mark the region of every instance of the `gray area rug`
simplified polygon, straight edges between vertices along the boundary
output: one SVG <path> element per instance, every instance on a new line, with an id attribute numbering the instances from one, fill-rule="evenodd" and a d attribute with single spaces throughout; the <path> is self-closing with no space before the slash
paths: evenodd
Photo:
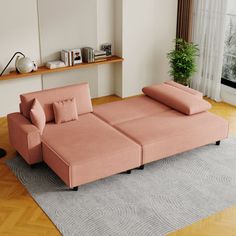
<path id="1" fill-rule="evenodd" d="M 147 165 L 143 171 L 134 170 L 131 175 L 120 174 L 89 184 L 80 187 L 78 192 L 69 191 L 60 179 L 48 168 L 42 164 L 32 169 L 19 157 L 7 162 L 7 164 L 27 189 L 39 205 L 45 212 L 63 235 L 100 236 L 111 236 L 115 235 L 126 236 L 163 235 L 181 228 L 219 211 L 236 204 L 236 139 L 229 139 L 222 142 L 221 146 L 210 145 Z"/>

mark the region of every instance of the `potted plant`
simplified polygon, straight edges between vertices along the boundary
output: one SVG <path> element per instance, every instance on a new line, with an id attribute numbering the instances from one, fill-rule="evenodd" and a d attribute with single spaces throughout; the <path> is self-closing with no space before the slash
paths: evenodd
<path id="1" fill-rule="evenodd" d="M 176 39 L 175 41 L 176 45 L 175 49 L 168 53 L 167 56 L 168 57 L 171 69 L 169 72 L 171 76 L 173 76 L 175 81 L 186 86 L 190 86 L 191 81 L 191 77 L 196 71 L 196 66 L 197 68 L 196 62 L 195 60 L 198 55 L 199 57 L 199 52 L 198 45 L 191 43 L 187 42 L 183 39 Z"/>

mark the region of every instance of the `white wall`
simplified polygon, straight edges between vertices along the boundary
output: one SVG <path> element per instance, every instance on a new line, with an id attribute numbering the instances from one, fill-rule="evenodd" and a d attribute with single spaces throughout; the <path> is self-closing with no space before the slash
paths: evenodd
<path id="1" fill-rule="evenodd" d="M 0 28 L 2 33 L 0 40 L 0 71 L 15 51 L 21 51 L 35 61 L 44 63 L 49 60 L 59 59 L 59 50 L 66 48 L 74 48 L 87 46 L 98 47 L 103 43 L 109 42 L 113 44 L 113 50 L 117 55 L 125 57 L 124 64 L 106 65 L 84 69 L 45 75 L 33 78 L 17 79 L 6 81 L 0 81 L 0 116 L 4 116 L 8 113 L 18 111 L 19 94 L 38 90 L 78 83 L 86 81 L 90 83 L 91 93 L 93 97 L 109 95 L 115 93 L 124 97 L 140 94 L 142 86 L 167 80 L 168 65 L 165 54 L 172 48 L 172 41 L 175 37 L 177 0 L 86 0 L 38 0 L 38 16 L 37 14 L 37 0 L 0 0 L 2 11 L 0 15 Z"/>
<path id="2" fill-rule="evenodd" d="M 172 41 L 175 37 L 176 33 L 177 5 L 177 0 L 150 0 L 146 1 L 142 0 L 123 0 L 123 21 L 122 25 L 123 37 L 122 53 L 125 60 L 123 64 L 122 93 L 122 97 L 132 96 L 140 93 L 142 88 L 143 87 L 155 83 L 159 83 L 169 79 L 168 71 L 169 69 L 168 61 L 166 55 L 173 47 L 174 45 Z"/>
<path id="3" fill-rule="evenodd" d="M 95 48 L 97 47 L 97 0 L 72 0 L 68 1 L 60 0 L 39 0 L 39 21 L 42 63 L 53 60 L 56 60 L 60 58 L 60 52 L 62 49 L 81 48 L 87 46 Z M 98 86 L 98 71 L 97 67 L 92 67 L 79 70 L 71 71 L 60 73 L 44 75 L 43 78 L 43 85 L 45 89 L 79 83 L 84 82 L 89 82 L 92 96 L 94 97 L 98 96 L 97 88 Z"/>
<path id="4" fill-rule="evenodd" d="M 123 0 L 119 0 L 121 1 L 115 1 L 115 54 L 121 57 L 123 57 Z M 123 97 L 123 63 L 118 63 L 120 64 L 115 64 L 115 94 L 116 94 L 121 97 Z"/>
<path id="5" fill-rule="evenodd" d="M 0 16 L 0 28 L 1 32 L 0 39 L 0 71 L 2 71 L 5 66 L 10 59 L 16 51 L 21 51 L 30 56 L 32 60 L 39 62 L 39 49 L 38 28 L 38 24 L 36 10 L 37 8 L 36 1 L 32 0 L 0 0 L 1 13 Z M 11 112 L 18 110 L 19 96 L 22 92 L 23 93 L 41 89 L 41 81 L 39 75 L 37 77 L 6 81 L 0 81 L 0 116 L 3 116 Z M 14 69 L 14 62 L 9 66 L 11 67 L 7 71 Z"/>
<path id="6" fill-rule="evenodd" d="M 114 44 L 114 0 L 72 0 L 68 1 L 60 0 L 38 0 L 38 12 L 37 9 L 37 0 L 0 0 L 2 10 L 0 16 L 0 28 L 2 33 L 0 40 L 0 71 L 3 69 L 14 52 L 21 51 L 39 64 L 52 60 L 59 59 L 61 49 L 67 49 L 88 46 L 96 48 L 103 43 L 110 42 Z M 109 95 L 114 93 L 114 65 L 103 65 L 105 66 L 94 67 L 60 73 L 51 74 L 23 79 L 6 81 L 0 81 L 0 116 L 4 116 L 11 112 L 18 111 L 19 95 L 27 92 L 85 82 L 89 82 L 92 97 Z M 14 63 L 12 63 L 10 68 L 7 72 L 14 69 Z"/>
<path id="7" fill-rule="evenodd" d="M 116 0 L 98 0 L 97 3 L 97 48 L 100 48 L 101 44 L 106 43 L 112 43 L 113 47 L 113 51 L 114 53 L 115 31 L 115 1 L 118 1 Z M 115 93 L 115 85 L 114 87 L 115 78 L 114 69 L 115 71 L 115 66 L 114 64 L 112 65 L 106 65 L 98 66 L 98 97 L 109 95 Z"/>

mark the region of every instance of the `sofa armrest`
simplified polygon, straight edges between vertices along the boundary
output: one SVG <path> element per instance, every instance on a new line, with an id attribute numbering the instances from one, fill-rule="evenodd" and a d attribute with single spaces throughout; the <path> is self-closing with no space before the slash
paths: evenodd
<path id="1" fill-rule="evenodd" d="M 9 137 L 11 145 L 18 151 L 28 164 L 34 164 L 42 161 L 42 154 L 41 139 L 40 130 L 35 126 L 26 118 L 20 113 L 12 113 L 7 116 L 8 122 Z"/>

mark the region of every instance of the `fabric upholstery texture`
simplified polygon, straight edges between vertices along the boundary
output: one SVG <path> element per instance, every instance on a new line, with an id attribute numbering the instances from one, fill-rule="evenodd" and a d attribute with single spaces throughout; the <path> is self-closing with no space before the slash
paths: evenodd
<path id="1" fill-rule="evenodd" d="M 166 84 L 158 84 L 160 85 L 156 85 L 148 87 L 143 88 L 143 92 L 148 96 L 174 109 L 187 115 L 191 115 L 209 110 L 211 108 L 211 104 L 206 101 L 202 99 L 198 99 L 198 98 L 192 95 L 173 86 L 170 86 Z"/>
<path id="2" fill-rule="evenodd" d="M 19 104 L 19 110 L 22 115 L 23 113 L 22 106 L 20 102 Z"/>
<path id="3" fill-rule="evenodd" d="M 6 163 L 39 205 L 57 227 L 63 236 L 163 236 L 194 223 L 215 213 L 236 205 L 236 160 L 235 156 L 236 150 L 236 138 L 224 140 L 220 146 L 209 145 L 146 165 L 143 171 L 134 170 L 131 175 L 117 175 L 79 187 L 79 192 L 68 191 L 67 186 L 48 168 L 43 164 L 34 169 L 28 167 L 20 157 L 8 160 Z M 192 231 L 185 235 L 190 236 L 235 236 L 231 228 L 225 228 L 225 233 L 200 234 Z M 228 218 L 233 224 L 233 218 L 228 214 Z M 216 229 L 209 225 L 208 229 Z M 178 236 L 184 235 L 177 233 Z"/>
<path id="4" fill-rule="evenodd" d="M 41 134 L 42 134 L 46 123 L 46 119 L 43 108 L 42 107 L 38 101 L 39 100 L 35 99 L 31 109 L 30 112 L 30 118 L 32 123 L 40 130 Z"/>
<path id="5" fill-rule="evenodd" d="M 53 108 L 55 119 L 55 123 L 58 124 L 59 124 L 75 120 L 79 119 L 78 118 L 78 114 L 77 110 L 76 99 L 74 98 L 70 99 L 67 99 L 62 101 L 54 102 L 53 104 Z"/>
<path id="6" fill-rule="evenodd" d="M 178 88 L 188 93 L 196 96 L 200 98 L 203 98 L 203 93 L 202 93 L 198 91 L 183 85 L 175 82 L 171 80 L 166 82 L 165 83 L 165 84 Z"/>
<path id="7" fill-rule="evenodd" d="M 80 185 L 102 178 L 137 167 L 141 165 L 141 147 L 133 141 L 91 113 L 80 116 L 78 120 L 59 125 L 52 123 L 47 124 L 44 131 L 42 139 L 43 145 L 43 156 L 44 160 L 49 166 L 68 186 L 72 187 Z"/>
<path id="8" fill-rule="evenodd" d="M 88 84 L 83 84 L 42 91 L 21 95 L 21 113 L 15 113 L 8 115 L 9 132 L 11 144 L 21 154 L 28 164 L 34 164 L 43 161 L 70 187 L 79 186 L 111 175 L 135 168 L 147 163 L 226 138 L 228 134 L 228 123 L 223 119 L 205 111 L 210 108 L 210 104 L 199 98 L 201 96 L 193 94 L 191 90 L 187 90 L 178 85 L 161 84 L 142 89 L 147 96 L 142 96 L 118 102 L 96 106 L 93 114 Z M 42 123 L 38 124 L 37 115 L 44 110 L 46 124 L 42 132 Z M 36 118 L 33 126 L 29 120 L 31 113 L 32 119 Z M 38 109 L 37 104 L 41 106 L 42 110 Z M 60 125 L 53 122 L 56 117 L 56 123 L 61 123 Z M 65 123 L 62 121 L 71 121 Z"/>
<path id="9" fill-rule="evenodd" d="M 110 103 L 97 106 L 94 107 L 94 114 L 98 116 L 100 118 L 112 125 L 128 121 L 145 117 L 155 114 L 163 112 L 172 109 L 146 96 L 140 96 L 138 97 L 137 97 L 121 101 L 115 102 Z"/>
<path id="10" fill-rule="evenodd" d="M 89 87 L 87 83 L 83 83 L 81 84 L 75 85 L 46 90 L 30 93 L 21 95 L 20 97 L 21 101 L 21 106 L 23 115 L 29 119 L 30 117 L 30 110 L 32 106 L 33 102 L 35 98 L 38 100 L 42 107 L 43 107 L 46 118 L 46 122 L 54 121 L 53 103 L 59 101 L 74 97 L 76 99 L 77 105 L 78 114 L 85 114 L 93 111 L 91 100 Z"/>
<path id="11" fill-rule="evenodd" d="M 187 116 L 174 110 L 171 110 L 160 114 L 135 120 L 130 121 L 116 125 L 115 127 L 142 146 L 143 150 L 143 164 L 147 163 L 182 152 L 217 141 L 228 137 L 228 122 L 222 118 L 208 112 L 204 112 L 190 116 Z"/>
<path id="12" fill-rule="evenodd" d="M 7 116 L 8 123 L 9 137 L 11 145 L 18 151 L 28 164 L 34 164 L 42 161 L 42 157 L 41 138 L 40 130 L 21 114 L 19 113 L 12 113 Z"/>

